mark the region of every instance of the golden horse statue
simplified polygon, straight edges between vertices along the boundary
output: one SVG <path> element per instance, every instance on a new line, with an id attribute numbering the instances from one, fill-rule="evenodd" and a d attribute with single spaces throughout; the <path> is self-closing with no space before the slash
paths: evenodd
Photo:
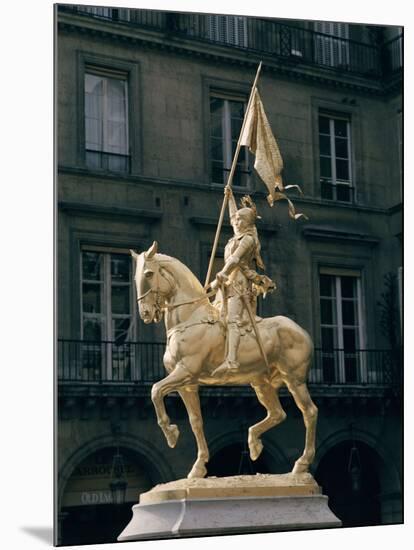
<path id="1" fill-rule="evenodd" d="M 195 276 L 185 265 L 175 258 L 157 252 L 158 245 L 155 241 L 147 251 L 140 254 L 130 250 L 136 261 L 135 281 L 140 316 L 145 323 L 158 322 L 164 317 L 167 337 L 167 344 L 163 360 L 168 376 L 153 385 L 151 396 L 155 407 L 158 423 L 164 434 L 170 447 L 175 447 L 179 434 L 178 426 L 171 424 L 164 403 L 165 396 L 174 391 L 178 392 L 185 404 L 198 449 L 197 459 L 188 475 L 189 478 L 204 478 L 207 473 L 206 464 L 210 457 L 204 433 L 198 390 L 199 385 L 251 385 L 259 401 L 267 411 L 267 416 L 261 421 L 251 426 L 248 431 L 248 442 L 251 460 L 257 460 L 263 448 L 260 436 L 266 431 L 282 422 L 286 417 L 278 396 L 278 390 L 283 385 L 287 386 L 303 416 L 306 429 L 305 448 L 303 454 L 295 463 L 292 473 L 306 473 L 314 459 L 317 416 L 318 411 L 309 394 L 306 383 L 313 352 L 313 343 L 307 332 L 289 318 L 278 316 L 259 320 L 257 326 L 268 361 L 267 367 L 253 331 L 248 332 L 242 337 L 238 351 L 240 366 L 238 371 L 212 376 L 213 371 L 224 361 L 226 336 L 224 323 L 220 320 L 220 311 L 209 301 L 209 295 Z"/>

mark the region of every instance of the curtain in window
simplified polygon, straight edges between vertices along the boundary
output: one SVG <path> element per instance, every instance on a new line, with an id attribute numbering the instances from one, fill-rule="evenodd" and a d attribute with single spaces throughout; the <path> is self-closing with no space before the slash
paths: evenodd
<path id="1" fill-rule="evenodd" d="M 87 73 L 85 77 L 85 139 L 86 149 L 124 155 L 128 154 L 127 104 L 126 81 Z"/>

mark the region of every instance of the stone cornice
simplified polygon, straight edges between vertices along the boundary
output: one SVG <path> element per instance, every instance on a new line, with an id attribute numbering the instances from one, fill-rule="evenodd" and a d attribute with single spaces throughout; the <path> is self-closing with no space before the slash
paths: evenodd
<path id="1" fill-rule="evenodd" d="M 89 169 L 66 166 L 58 166 L 58 173 L 63 174 L 79 176 L 108 181 L 112 183 L 117 183 L 133 185 L 137 183 L 172 187 L 197 189 L 205 191 L 211 189 L 220 190 L 221 195 L 223 192 L 223 188 L 218 186 L 212 186 L 199 181 L 193 181 L 164 178 L 154 177 L 137 174 L 107 173 L 98 171 L 94 172 Z"/>
<path id="2" fill-rule="evenodd" d="M 105 21 L 69 13 L 59 13 L 58 20 L 58 28 L 69 32 L 86 33 L 116 41 L 138 43 L 150 48 L 157 48 L 173 51 L 182 54 L 202 57 L 256 68 L 259 61 L 263 60 L 263 72 L 269 71 L 290 78 L 301 80 L 307 80 L 338 88 L 352 89 L 359 92 L 382 96 L 389 93 L 380 80 L 376 79 L 371 80 L 355 74 L 347 74 L 343 71 L 304 64 L 297 60 L 281 60 L 267 53 L 217 44 L 167 32 L 149 30 L 141 27 L 134 27 L 111 21 Z"/>
<path id="3" fill-rule="evenodd" d="M 194 216 L 194 217 L 189 218 L 189 221 L 195 225 L 201 226 L 216 227 L 217 225 L 217 218 L 201 217 Z M 279 231 L 279 225 L 273 225 L 261 222 L 260 223 L 260 219 L 257 223 L 257 227 L 260 232 L 264 232 L 268 233 L 275 234 Z M 231 230 L 231 225 L 227 222 L 223 222 L 223 227 Z"/>
<path id="4" fill-rule="evenodd" d="M 153 177 L 139 174 L 118 174 L 99 172 L 94 172 L 88 169 L 61 165 L 57 168 L 59 174 L 71 175 L 91 178 L 110 182 L 114 184 L 130 185 L 143 184 L 193 190 L 205 191 L 217 194 L 222 195 L 223 191 L 223 187 L 217 184 L 211 184 L 200 181 Z M 391 210 L 378 207 L 352 203 L 330 201 L 318 198 L 303 196 L 292 196 L 291 197 L 295 204 L 304 206 L 308 205 L 313 207 L 350 210 L 372 214 L 383 215 L 392 214 Z M 247 191 L 255 200 L 261 199 L 265 200 L 267 193 L 260 189 Z M 234 188 L 235 195 L 244 195 L 246 190 L 241 188 Z"/>
<path id="5" fill-rule="evenodd" d="M 380 241 L 380 239 L 368 234 L 346 231 L 341 231 L 331 227 L 324 227 L 307 225 L 302 231 L 305 238 L 311 240 L 336 241 L 344 241 L 353 244 L 373 246 L 377 245 Z"/>
<path id="6" fill-rule="evenodd" d="M 97 216 L 100 217 L 123 217 L 132 218 L 135 220 L 144 219 L 146 223 L 154 223 L 162 218 L 162 212 L 160 211 L 129 208 L 90 203 L 63 201 L 58 201 L 58 207 L 60 211 L 74 213 L 81 215 L 85 215 L 89 217 Z"/>

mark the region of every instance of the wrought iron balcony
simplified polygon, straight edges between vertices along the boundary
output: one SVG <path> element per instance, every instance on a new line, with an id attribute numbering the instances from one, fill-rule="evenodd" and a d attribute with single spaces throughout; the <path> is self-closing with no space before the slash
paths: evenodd
<path id="1" fill-rule="evenodd" d="M 313 365 L 310 371 L 309 384 L 320 385 L 369 386 L 394 387 L 399 383 L 401 367 L 401 360 L 400 353 L 390 350 L 355 350 L 349 351 L 341 349 L 335 349 L 329 350 L 317 348 L 314 353 Z"/>
<path id="2" fill-rule="evenodd" d="M 329 71 L 352 74 L 375 80 L 394 73 L 402 68 L 402 35 L 382 45 L 369 44 L 318 32 L 313 30 L 268 19 L 250 17 L 166 12 L 149 10 L 60 5 L 58 11 L 71 13 L 103 21 L 108 21 L 127 26 L 162 32 L 169 36 L 180 37 L 269 56 L 295 66 L 319 67 Z"/>
<path id="3" fill-rule="evenodd" d="M 162 361 L 165 348 L 165 344 L 159 343 L 137 342 L 126 342 L 120 343 L 107 341 L 58 340 L 58 382 L 93 383 L 151 383 L 165 377 L 165 372 Z"/>
<path id="4" fill-rule="evenodd" d="M 392 76 L 399 72 L 403 66 L 403 37 L 404 36 L 400 35 L 385 43 L 382 48 L 382 60 L 385 74 Z"/>
<path id="5" fill-rule="evenodd" d="M 59 383 L 92 384 L 137 384 L 146 385 L 162 379 L 166 375 L 162 361 L 165 348 L 165 343 L 135 342 L 122 342 L 98 341 L 58 340 L 58 357 L 57 366 Z M 350 352 L 342 350 L 328 350 L 316 349 L 313 366 L 310 372 L 309 383 L 315 386 L 336 386 L 395 387 L 399 382 L 399 375 L 401 367 L 401 359 L 399 355 L 389 350 L 357 350 Z"/>

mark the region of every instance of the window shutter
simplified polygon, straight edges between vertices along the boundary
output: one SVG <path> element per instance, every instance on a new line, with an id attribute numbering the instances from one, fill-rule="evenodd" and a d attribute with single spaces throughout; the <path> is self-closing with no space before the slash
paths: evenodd
<path id="1" fill-rule="evenodd" d="M 340 65 L 347 65 L 349 62 L 349 46 L 347 42 L 349 35 L 349 27 L 347 23 L 327 22 L 320 21 L 314 23 L 314 27 L 315 31 L 330 36 L 323 36 L 317 35 L 315 38 L 315 58 L 317 63 L 334 67 Z"/>
<path id="2" fill-rule="evenodd" d="M 247 47 L 248 43 L 247 42 L 247 19 L 244 17 L 237 17 L 236 16 L 235 21 L 237 28 L 237 44 L 240 46 Z"/>
<path id="3" fill-rule="evenodd" d="M 207 18 L 207 37 L 211 40 L 218 40 L 219 38 L 218 20 L 218 16 L 214 15 L 208 15 Z"/>
<path id="4" fill-rule="evenodd" d="M 246 17 L 218 15 L 209 15 L 207 18 L 207 37 L 211 40 L 223 43 L 247 47 L 247 21 Z"/>
<path id="5" fill-rule="evenodd" d="M 232 44 L 237 45 L 237 24 L 236 19 L 235 17 L 231 17 L 227 16 L 229 17 L 225 17 L 225 21 L 226 35 L 224 38 L 224 41 L 229 44 Z"/>

